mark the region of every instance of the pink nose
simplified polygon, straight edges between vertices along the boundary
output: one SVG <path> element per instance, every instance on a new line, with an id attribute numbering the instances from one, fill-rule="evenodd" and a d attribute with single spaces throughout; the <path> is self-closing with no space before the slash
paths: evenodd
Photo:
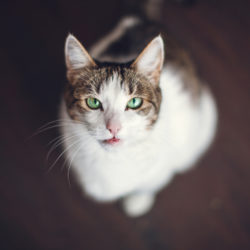
<path id="1" fill-rule="evenodd" d="M 117 133 L 118 133 L 121 128 L 121 124 L 117 122 L 108 122 L 107 126 L 106 127 L 110 132 L 114 137 Z"/>

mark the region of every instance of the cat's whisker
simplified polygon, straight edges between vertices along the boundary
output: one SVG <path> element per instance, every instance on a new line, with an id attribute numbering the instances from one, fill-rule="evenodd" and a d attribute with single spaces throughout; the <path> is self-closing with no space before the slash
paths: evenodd
<path id="1" fill-rule="evenodd" d="M 66 119 L 59 119 L 55 120 L 48 122 L 40 127 L 39 126 L 38 130 L 42 129 L 47 126 L 52 124 L 61 122 L 70 121 L 68 118 L 68 120 Z"/>
<path id="2" fill-rule="evenodd" d="M 77 120 L 67 119 L 55 119 L 57 120 L 53 120 L 47 123 L 40 127 L 43 127 L 52 123 L 61 122 L 68 122 L 77 123 L 81 123 L 81 122 Z"/>
<path id="3" fill-rule="evenodd" d="M 43 129 L 48 126 L 59 123 L 66 122 L 74 122 L 72 120 L 68 119 L 58 119 L 56 120 L 55 120 L 48 122 L 37 129 L 37 131 L 39 131 Z"/>
<path id="4" fill-rule="evenodd" d="M 85 125 L 82 122 L 73 120 L 65 119 L 60 119 L 56 120 L 49 122 L 37 129 L 37 131 L 35 132 L 25 140 L 27 141 L 36 136 L 48 130 L 55 128 L 62 127 L 66 125 L 76 124 L 83 125 Z"/>
<path id="5" fill-rule="evenodd" d="M 38 135 L 46 131 L 54 128 L 61 127 L 64 125 L 62 124 L 57 124 L 52 126 L 46 125 L 48 127 L 43 127 L 41 130 L 41 128 L 39 129 L 26 139 L 26 141 L 27 141 L 33 138 L 33 137 Z"/>
<path id="6" fill-rule="evenodd" d="M 77 156 L 77 155 L 81 149 L 82 147 L 82 145 L 80 145 L 78 149 L 77 149 L 72 157 L 72 159 L 70 161 L 68 166 L 67 177 L 69 184 L 69 186 L 71 186 L 70 179 L 70 169 L 72 165 L 73 161 Z"/>
<path id="7" fill-rule="evenodd" d="M 42 130 L 36 132 L 33 136 L 35 136 L 51 129 L 56 128 L 64 127 L 65 125 L 69 125 L 64 123 L 63 123 L 59 123 L 57 124 L 43 128 Z"/>
<path id="8" fill-rule="evenodd" d="M 49 157 L 54 150 L 66 141 L 78 136 L 74 135 L 72 136 L 60 136 L 53 144 L 47 154 L 46 158 L 48 161 Z"/>
<path id="9" fill-rule="evenodd" d="M 75 142 L 71 144 L 65 149 L 62 151 L 62 152 L 57 158 L 54 162 L 49 168 L 47 172 L 48 173 L 49 173 L 59 160 L 68 150 L 81 141 L 81 140 L 82 139 L 78 140 Z"/>
<path id="10" fill-rule="evenodd" d="M 38 132 L 49 127 L 55 126 L 58 125 L 62 125 L 66 124 L 64 125 L 73 124 L 83 124 L 83 123 L 71 120 L 60 120 L 62 121 L 58 120 L 54 120 L 56 121 L 53 121 L 41 127 L 37 130 Z"/>
<path id="11" fill-rule="evenodd" d="M 54 142 L 63 137 L 66 137 L 64 136 L 60 135 L 50 141 L 47 145 L 48 146 L 52 144 L 54 144 Z"/>
<path id="12" fill-rule="evenodd" d="M 63 127 L 63 124 L 57 124 L 55 125 L 46 127 L 41 130 L 38 131 L 34 134 L 32 135 L 34 136 L 38 135 L 42 133 L 51 129 L 56 128 Z"/>

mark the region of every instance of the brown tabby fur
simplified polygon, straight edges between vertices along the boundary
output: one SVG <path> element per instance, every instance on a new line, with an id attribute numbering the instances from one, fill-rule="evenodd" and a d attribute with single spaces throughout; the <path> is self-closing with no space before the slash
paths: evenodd
<path id="1" fill-rule="evenodd" d="M 152 108 L 154 110 L 154 114 L 150 117 L 151 125 L 157 120 L 161 102 L 161 92 L 159 86 L 153 84 L 145 77 L 141 74 L 137 73 L 135 69 L 131 66 L 123 65 L 106 65 L 104 66 L 86 67 L 76 70 L 68 70 L 67 76 L 69 81 L 65 89 L 64 96 L 68 112 L 72 119 L 78 120 L 78 115 L 90 111 L 90 110 L 86 104 L 86 98 L 98 95 L 104 83 L 115 74 L 119 74 L 120 80 L 121 88 L 124 89 L 128 96 L 134 96 L 143 98 L 143 105 L 134 111 L 143 116 L 147 116 Z"/>

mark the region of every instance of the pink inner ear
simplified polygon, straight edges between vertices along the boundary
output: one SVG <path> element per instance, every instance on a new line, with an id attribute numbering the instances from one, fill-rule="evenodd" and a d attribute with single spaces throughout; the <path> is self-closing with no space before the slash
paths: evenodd
<path id="1" fill-rule="evenodd" d="M 155 84 L 158 84 L 159 79 L 161 71 L 164 61 L 164 45 L 161 36 L 158 36 L 152 40 L 140 54 L 132 65 L 137 71 L 144 75 Z"/>
<path id="2" fill-rule="evenodd" d="M 119 121 L 109 120 L 107 124 L 106 123 L 106 127 L 110 132 L 114 137 L 120 130 L 121 128 L 121 123 Z"/>

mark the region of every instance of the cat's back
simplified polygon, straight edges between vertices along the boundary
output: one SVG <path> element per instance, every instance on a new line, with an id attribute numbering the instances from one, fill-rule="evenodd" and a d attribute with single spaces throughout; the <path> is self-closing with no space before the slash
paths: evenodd
<path id="1" fill-rule="evenodd" d="M 140 16 L 134 16 L 126 16 L 122 18 L 110 33 L 109 33 L 92 46 L 90 53 L 94 58 L 102 62 L 111 62 L 124 63 L 133 61 L 138 55 L 147 45 L 155 37 L 160 34 L 163 38 L 165 45 L 165 67 L 166 69 L 170 68 L 182 77 L 183 88 L 187 89 L 196 99 L 199 95 L 203 85 L 199 80 L 194 64 L 189 54 L 166 30 L 160 23 L 148 20 Z"/>
<path id="2" fill-rule="evenodd" d="M 130 61 L 135 59 L 138 54 L 143 50 L 150 41 L 160 33 L 159 27 L 155 24 L 147 21 L 138 16 L 126 16 L 121 19 L 111 32 L 110 32 L 94 45 L 91 49 L 90 54 L 96 59 L 102 61 L 114 62 L 121 63 Z"/>

